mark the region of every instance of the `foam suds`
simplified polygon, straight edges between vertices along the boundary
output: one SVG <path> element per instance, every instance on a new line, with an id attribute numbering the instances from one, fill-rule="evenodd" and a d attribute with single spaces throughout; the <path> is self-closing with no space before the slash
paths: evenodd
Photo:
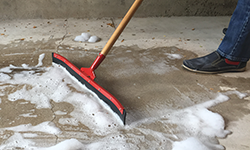
<path id="1" fill-rule="evenodd" d="M 183 141 L 179 142 L 174 142 L 173 147 L 173 149 L 171 150 L 194 150 L 195 147 L 195 150 L 211 150 L 205 146 L 199 139 L 192 137 L 189 138 Z"/>
<path id="2" fill-rule="evenodd" d="M 32 115 L 32 113 L 29 113 L 25 114 L 21 114 L 18 116 L 29 117 L 37 117 L 37 115 Z"/>
<path id="3" fill-rule="evenodd" d="M 156 114 L 161 114 L 157 116 L 140 120 L 129 125 L 123 126 L 119 117 L 114 114 L 108 106 L 93 93 L 75 79 L 63 68 L 56 64 L 47 68 L 42 66 L 42 61 L 46 55 L 42 54 L 39 58 L 38 64 L 34 67 L 23 64 L 22 67 L 11 66 L 0 69 L 0 95 L 6 98 L 0 97 L 0 103 L 5 101 L 16 102 L 22 101 L 19 105 L 31 104 L 35 106 L 27 112 L 18 114 L 18 116 L 30 119 L 38 117 L 38 115 L 34 114 L 34 110 L 53 109 L 54 103 L 67 103 L 74 108 L 70 111 L 58 108 L 53 113 L 55 117 L 51 120 L 42 121 L 34 126 L 31 122 L 27 124 L 21 124 L 14 126 L 0 128 L 0 137 L 3 142 L 1 143 L 0 150 L 20 148 L 30 150 L 79 150 L 83 149 L 90 150 L 101 149 L 105 150 L 114 149 L 128 150 L 133 149 L 150 149 L 183 150 L 221 150 L 225 148 L 218 143 L 217 138 L 224 138 L 231 132 L 225 129 L 225 124 L 221 115 L 208 110 L 208 108 L 223 102 L 229 100 L 228 95 L 235 94 L 244 99 L 246 95 L 236 91 L 229 91 L 218 95 L 215 99 L 183 109 L 177 110 L 155 110 Z M 36 138 L 45 139 L 47 134 L 52 136 L 56 136 L 58 143 L 51 146 L 44 146 L 35 141 Z M 171 55 L 172 59 L 177 59 L 182 56 Z M 7 88 L 16 88 L 5 94 Z M 10 136 L 5 136 L 4 132 L 11 132 Z M 21 71 L 15 71 L 15 69 L 21 69 Z M 60 117 L 56 122 L 56 117 Z M 76 129 L 71 131 L 70 129 Z"/>
<path id="4" fill-rule="evenodd" d="M 46 54 L 41 54 L 40 56 L 39 54 L 38 65 L 37 63 L 36 67 L 39 67 L 43 65 L 42 60 L 44 59 L 45 55 Z"/>
<path id="5" fill-rule="evenodd" d="M 54 123 L 50 122 L 44 122 L 35 126 L 30 125 L 32 124 L 27 124 L 21 125 L 14 127 L 4 128 L 7 130 L 11 130 L 17 132 L 21 132 L 22 130 L 22 132 L 26 131 L 24 132 L 30 131 L 37 132 L 35 131 L 42 132 L 52 134 L 59 134 L 61 132 L 59 128 L 56 127 Z"/>
<path id="6" fill-rule="evenodd" d="M 66 141 L 57 144 L 57 145 L 47 148 L 41 148 L 38 150 L 84 150 L 85 148 L 85 147 L 82 143 L 75 139 L 70 139 L 68 140 L 64 140 Z"/>
<path id="7" fill-rule="evenodd" d="M 88 33 L 83 33 L 80 35 L 75 37 L 74 41 L 79 42 L 87 42 L 94 43 L 100 41 L 100 38 L 96 36 L 92 36 Z"/>
<path id="8" fill-rule="evenodd" d="M 96 36 L 91 36 L 88 40 L 88 42 L 93 43 L 94 43 L 100 40 L 100 38 Z"/>
<path id="9" fill-rule="evenodd" d="M 34 147 L 30 145 L 34 145 L 36 143 L 31 141 L 31 140 L 24 139 L 24 138 L 21 133 L 14 133 L 14 135 L 13 135 L 6 140 L 5 140 L 3 144 L 1 144 L 0 149 L 3 150 L 18 149 L 18 148 L 20 149 L 21 148 L 27 150 L 32 150 L 33 148 Z"/>

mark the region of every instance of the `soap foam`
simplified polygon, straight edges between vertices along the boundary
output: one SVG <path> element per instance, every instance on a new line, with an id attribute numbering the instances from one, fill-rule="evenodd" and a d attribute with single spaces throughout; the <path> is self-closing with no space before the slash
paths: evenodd
<path id="1" fill-rule="evenodd" d="M 47 148 L 41 148 L 37 150 L 84 150 L 85 148 L 85 147 L 82 143 L 75 139 L 68 139 L 70 140 L 66 140 L 57 144 L 57 145 Z"/>
<path id="2" fill-rule="evenodd" d="M 45 55 L 46 54 L 41 54 L 40 56 L 39 54 L 38 65 L 37 63 L 36 67 L 39 67 L 43 65 L 42 60 L 44 59 Z"/>
<path id="3" fill-rule="evenodd" d="M 82 33 L 82 34 L 75 37 L 74 41 L 79 42 L 85 42 L 94 43 L 99 41 L 100 39 L 100 38 L 94 35 L 95 36 L 92 36 L 88 33 Z"/>
<path id="4" fill-rule="evenodd" d="M 193 137 L 191 137 L 187 139 L 179 142 L 174 142 L 173 145 L 173 149 L 171 150 L 212 150 L 210 149 L 203 144 L 200 140 Z"/>
<path id="5" fill-rule="evenodd" d="M 53 122 L 49 121 L 42 122 L 38 125 L 24 124 L 12 127 L 0 128 L 1 132 L 8 130 L 13 132 L 13 135 L 6 139 L 4 143 L 0 146 L 0 150 L 11 149 L 18 147 L 29 150 L 57 150 L 102 149 L 106 150 L 111 149 L 119 149 L 123 150 L 130 149 L 145 149 L 152 148 L 179 150 L 187 150 L 191 149 L 200 150 L 218 150 L 225 149 L 218 142 L 216 138 L 224 138 L 231 132 L 224 129 L 225 125 L 223 118 L 217 113 L 209 111 L 208 108 L 229 100 L 229 94 L 235 94 L 242 98 L 246 95 L 236 91 L 229 91 L 223 94 L 219 94 L 215 99 L 183 109 L 177 110 L 155 110 L 156 112 L 160 111 L 162 115 L 137 121 L 129 125 L 123 126 L 118 116 L 114 114 L 110 108 L 92 92 L 74 78 L 63 68 L 55 64 L 47 68 L 42 67 L 42 60 L 45 56 L 40 54 L 37 67 L 30 67 L 27 65 L 22 65 L 22 67 L 11 66 L 0 69 L 0 76 L 6 80 L 0 80 L 0 92 L 3 96 L 5 89 L 9 86 L 19 85 L 19 89 L 11 92 L 8 96 L 8 101 L 14 101 L 23 100 L 35 104 L 36 109 L 47 108 L 52 108 L 51 104 L 51 100 L 57 103 L 64 102 L 71 104 L 74 110 L 69 113 L 64 110 L 58 110 L 53 114 L 61 116 L 68 115 L 59 119 L 58 124 L 63 125 L 67 125 L 77 127 L 82 124 L 88 129 L 87 133 L 78 132 L 84 135 L 80 139 L 67 139 L 53 146 L 45 148 L 35 146 L 35 142 L 31 139 L 26 139 L 39 136 L 35 132 L 40 132 L 55 135 L 59 135 L 63 133 Z M 31 113 L 19 114 L 24 117 L 37 117 Z M 93 138 L 82 139 L 83 137 L 91 133 Z M 24 68 L 28 70 L 17 72 L 13 72 L 13 70 Z M 37 69 L 41 71 L 36 72 Z M 157 128 L 150 128 L 155 126 Z M 177 56 L 172 57 L 177 58 Z"/>
<path id="6" fill-rule="evenodd" d="M 56 127 L 54 123 L 50 122 L 46 121 L 48 122 L 44 122 L 39 124 L 35 126 L 33 126 L 30 124 L 25 124 L 13 127 L 8 127 L 4 129 L 9 130 L 10 130 L 18 132 L 31 131 L 36 132 L 34 131 L 41 132 L 52 134 L 59 134 L 61 132 L 59 128 Z"/>

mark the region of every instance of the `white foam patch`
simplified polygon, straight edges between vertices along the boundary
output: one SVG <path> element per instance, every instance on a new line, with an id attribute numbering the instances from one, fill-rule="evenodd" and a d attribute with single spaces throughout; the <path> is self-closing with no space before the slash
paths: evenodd
<path id="1" fill-rule="evenodd" d="M 5 67 L 0 69 L 0 72 L 5 73 L 11 73 L 12 72 L 11 67 L 12 69 L 12 65 L 8 66 L 10 67 Z"/>
<path id="2" fill-rule="evenodd" d="M 70 140 L 66 140 L 57 144 L 57 145 L 47 148 L 41 148 L 38 150 L 82 150 L 86 149 L 84 145 L 82 143 L 75 139 L 68 139 Z"/>
<path id="3" fill-rule="evenodd" d="M 207 109 L 207 108 L 211 107 L 228 100 L 229 99 L 226 95 L 218 94 L 220 95 L 213 100 L 184 109 L 180 111 L 174 113 L 174 115 L 170 118 L 171 122 L 176 123 L 183 127 L 192 137 L 188 137 L 184 140 L 179 142 L 174 142 L 173 146 L 173 150 L 187 150 L 191 149 L 200 150 L 222 150 L 225 148 L 221 145 L 220 145 L 215 141 L 208 140 L 212 138 L 225 138 L 228 134 L 232 133 L 230 131 L 226 130 L 225 129 L 225 123 L 223 117 L 217 113 L 212 112 Z"/>
<path id="4" fill-rule="evenodd" d="M 91 36 L 88 40 L 88 42 L 93 43 L 94 43 L 100 40 L 100 38 L 96 36 Z"/>
<path id="5" fill-rule="evenodd" d="M 208 108 L 229 100 L 228 96 L 220 94 L 214 99 L 194 106 L 179 110 L 166 110 L 166 112 L 160 110 L 161 113 L 166 113 L 162 117 L 156 118 L 148 118 L 134 123 L 128 128 L 136 128 L 137 126 L 141 126 L 141 124 L 148 124 L 152 123 L 159 122 L 166 125 L 174 125 L 178 128 L 173 129 L 171 128 L 167 131 L 171 133 L 166 136 L 170 137 L 165 140 L 171 140 L 173 144 L 173 150 L 188 150 L 190 149 L 201 150 L 205 149 L 210 150 L 223 150 L 224 148 L 223 146 L 218 144 L 217 138 L 224 138 L 232 132 L 225 130 L 225 123 L 223 117 L 217 113 L 212 112 L 208 110 Z M 144 134 L 153 135 L 157 138 L 158 132 L 153 132 L 150 130 L 144 130 Z M 158 136 L 158 139 L 162 139 L 167 138 L 164 136 L 162 137 Z M 180 134 L 176 134 L 179 130 Z M 141 129 L 138 130 L 142 131 Z M 164 134 L 165 133 L 159 133 Z"/>
<path id="6" fill-rule="evenodd" d="M 28 113 L 24 114 L 20 114 L 19 116 L 26 117 L 37 117 L 37 115 L 32 115 L 32 113 Z"/>
<path id="7" fill-rule="evenodd" d="M 209 108 L 216 105 L 220 103 L 222 103 L 229 100 L 229 97 L 220 93 L 219 93 L 217 97 L 213 100 L 208 101 L 197 105 L 195 106 L 200 107 Z"/>
<path id="8" fill-rule="evenodd" d="M 242 99 L 246 97 L 247 95 L 247 94 L 239 92 L 240 91 L 228 91 L 224 93 L 227 95 L 233 95 L 234 94 L 238 96 L 238 98 Z"/>
<path id="9" fill-rule="evenodd" d="M 89 39 L 91 35 L 88 33 L 82 33 L 81 36 L 83 37 L 84 41 L 88 41 L 88 39 Z"/>
<path id="10" fill-rule="evenodd" d="M 29 69 L 30 68 L 28 64 L 22 64 L 22 68 L 27 69 Z"/>
<path id="11" fill-rule="evenodd" d="M 174 118 L 169 117 L 176 123 L 181 124 L 185 126 L 192 128 L 191 129 L 192 134 L 198 135 L 200 134 L 204 136 L 204 135 L 210 137 L 218 137 L 222 138 L 226 137 L 226 135 L 230 133 L 229 131 L 225 130 L 224 129 L 225 124 L 224 123 L 223 117 L 216 113 L 209 111 L 207 108 L 211 107 L 228 100 L 229 99 L 226 95 L 219 94 L 219 96 L 214 99 L 201 104 L 196 105 L 176 112 L 173 114 Z M 178 117 L 178 120 L 173 119 Z"/>
<path id="12" fill-rule="evenodd" d="M 42 62 L 45 56 L 45 54 L 41 54 L 39 55 L 38 64 L 37 63 L 36 67 L 39 67 L 43 65 L 43 63 Z"/>
<path id="13" fill-rule="evenodd" d="M 236 95 L 241 99 L 245 98 L 247 95 L 248 94 L 242 93 L 240 93 L 239 90 L 238 92 L 236 87 L 233 88 L 231 87 L 226 87 L 220 86 L 220 89 L 223 91 L 227 91 L 223 94 L 228 95 L 236 94 L 234 95 Z"/>
<path id="14" fill-rule="evenodd" d="M 204 145 L 200 140 L 199 142 L 199 139 L 192 137 L 189 138 L 183 141 L 178 142 L 174 142 L 173 145 L 173 149 L 171 150 L 212 150 L 210 149 Z"/>
<path id="15" fill-rule="evenodd" d="M 67 113 L 68 112 L 64 112 L 59 110 L 60 111 L 53 112 L 57 115 L 66 115 Z"/>
<path id="16" fill-rule="evenodd" d="M 126 142 L 126 138 L 123 136 L 115 136 L 111 137 L 107 137 L 101 140 L 96 141 L 89 144 L 84 144 L 79 141 L 76 139 L 71 139 L 65 140 L 59 143 L 54 146 L 46 148 L 39 148 L 38 150 L 76 150 L 97 150 L 101 149 L 106 150 L 114 150 L 112 149 L 125 150 L 133 149 L 135 148 L 131 148 Z"/>
<path id="17" fill-rule="evenodd" d="M 26 138 L 31 138 L 38 137 L 38 134 L 32 133 L 23 133 L 23 137 Z"/>
<path id="18" fill-rule="evenodd" d="M 223 91 L 230 91 L 237 90 L 236 86 L 235 88 L 234 88 L 222 86 L 220 86 L 220 89 Z"/>
<path id="19" fill-rule="evenodd" d="M 8 150 L 17 148 L 21 148 L 26 150 L 30 150 L 33 148 L 29 145 L 33 145 L 35 143 L 30 140 L 24 139 L 22 135 L 19 133 L 14 133 L 14 135 L 13 135 L 4 142 L 5 143 L 0 146 L 0 150 Z"/>
<path id="20" fill-rule="evenodd" d="M 99 41 L 101 39 L 99 37 L 94 35 L 92 36 L 88 33 L 82 33 L 82 34 L 75 37 L 74 41 L 79 42 L 87 42 L 94 43 Z"/>
<path id="21" fill-rule="evenodd" d="M 76 36 L 74 40 L 74 41 L 79 42 L 85 42 L 87 40 L 84 40 L 84 36 L 83 38 L 80 34 L 80 36 Z"/>
<path id="22" fill-rule="evenodd" d="M 42 132 L 52 134 L 59 134 L 61 132 L 59 128 L 56 127 L 54 123 L 47 121 L 48 122 L 44 122 L 39 124 L 35 126 L 33 126 L 30 124 L 25 124 L 13 127 L 4 128 L 7 130 L 11 130 L 17 132 L 25 132 L 29 131 L 36 132 L 34 131 L 38 132 Z"/>
<path id="23" fill-rule="evenodd" d="M 11 77 L 9 75 L 2 73 L 0 73 L 0 81 L 2 81 L 9 80 Z"/>

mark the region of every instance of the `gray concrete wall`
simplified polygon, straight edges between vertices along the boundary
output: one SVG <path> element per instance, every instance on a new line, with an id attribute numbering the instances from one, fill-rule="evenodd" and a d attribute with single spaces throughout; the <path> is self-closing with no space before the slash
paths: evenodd
<path id="1" fill-rule="evenodd" d="M 40 18 L 44 19 L 59 18 L 91 18 L 114 17 L 123 17 L 125 12 L 129 9 L 134 0 L 0 0 L 0 19 L 35 19 Z M 144 0 L 141 6 L 135 16 L 140 17 L 172 16 L 216 16 L 231 15 L 236 6 L 237 0 Z"/>

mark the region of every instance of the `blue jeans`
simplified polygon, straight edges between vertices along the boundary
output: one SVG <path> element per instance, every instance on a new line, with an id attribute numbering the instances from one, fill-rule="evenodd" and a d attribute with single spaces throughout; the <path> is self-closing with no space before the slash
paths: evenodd
<path id="1" fill-rule="evenodd" d="M 250 56 L 250 0 L 238 0 L 238 2 L 235 10 L 232 16 L 225 36 L 218 48 L 217 50 L 220 55 L 232 61 L 237 61 L 246 62 L 249 60 Z"/>

